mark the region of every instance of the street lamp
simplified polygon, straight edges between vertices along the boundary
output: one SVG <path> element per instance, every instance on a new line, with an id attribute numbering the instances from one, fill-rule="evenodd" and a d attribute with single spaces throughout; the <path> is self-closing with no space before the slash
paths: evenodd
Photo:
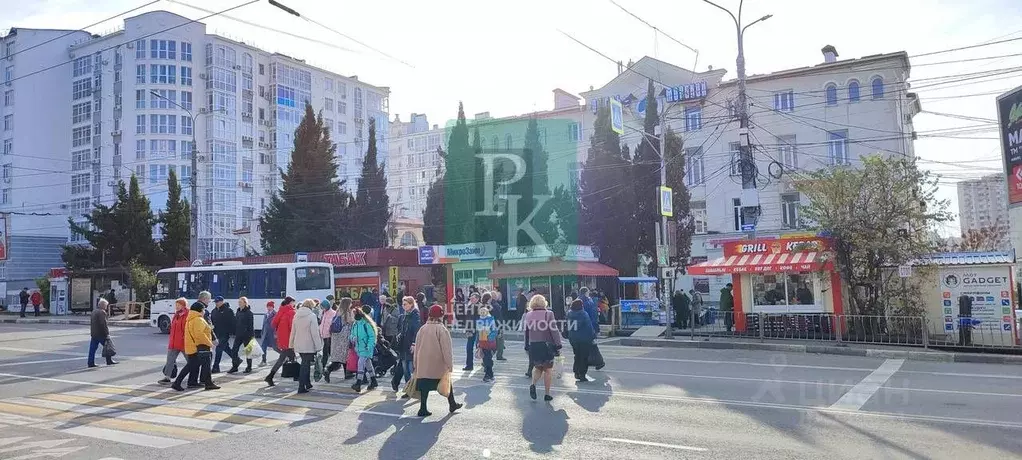
<path id="1" fill-rule="evenodd" d="M 206 113 L 200 110 L 199 113 L 194 114 L 191 110 L 183 106 L 176 101 L 166 97 L 154 90 L 150 90 L 150 94 L 154 97 L 165 100 L 183 110 L 189 115 L 192 121 L 191 126 L 191 133 L 192 139 L 190 191 L 191 202 L 190 260 L 193 264 L 198 258 L 198 202 L 198 152 L 196 138 L 196 132 L 197 128 L 196 123 L 197 116 Z M 213 112 L 226 112 L 226 109 L 218 109 Z"/>

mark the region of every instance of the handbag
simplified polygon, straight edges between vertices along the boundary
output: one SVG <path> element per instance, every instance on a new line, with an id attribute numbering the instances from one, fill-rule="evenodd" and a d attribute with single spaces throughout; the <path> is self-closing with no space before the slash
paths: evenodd
<path id="1" fill-rule="evenodd" d="M 342 332 L 343 327 L 342 318 L 340 314 L 333 317 L 330 327 L 330 333 L 338 333 Z"/>
<path id="2" fill-rule="evenodd" d="M 437 391 L 441 396 L 448 397 L 452 389 L 451 372 L 445 372 L 437 386 Z"/>
<path id="3" fill-rule="evenodd" d="M 354 345 L 348 348 L 348 355 L 346 361 L 346 368 L 349 372 L 354 373 L 358 371 L 358 358 L 357 354 L 354 349 Z"/>
<path id="4" fill-rule="evenodd" d="M 106 338 L 104 342 L 103 341 L 102 357 L 107 358 L 111 358 L 116 355 L 116 350 L 113 342 L 111 338 Z"/>
<path id="5" fill-rule="evenodd" d="M 293 378 L 297 381 L 300 370 L 300 364 L 292 358 L 288 358 L 290 359 L 282 365 L 282 378 Z"/>
<path id="6" fill-rule="evenodd" d="M 404 393 L 408 396 L 413 399 L 420 399 L 421 395 L 418 389 L 417 380 L 417 376 L 413 373 L 412 377 L 406 384 L 404 389 Z"/>

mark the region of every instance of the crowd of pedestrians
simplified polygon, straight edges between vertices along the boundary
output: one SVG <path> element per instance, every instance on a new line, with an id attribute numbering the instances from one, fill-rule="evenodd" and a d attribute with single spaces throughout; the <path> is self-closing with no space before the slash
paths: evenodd
<path id="1" fill-rule="evenodd" d="M 420 400 L 419 416 L 429 416 L 427 397 L 434 391 L 447 398 L 450 413 L 463 407 L 455 400 L 452 379 L 454 365 L 451 329 L 463 329 L 466 339 L 466 371 L 473 370 L 476 358 L 482 362 L 482 382 L 494 382 L 494 362 L 505 360 L 503 315 L 506 310 L 499 292 L 472 291 L 466 297 L 458 291 L 451 304 L 462 300 L 468 309 L 457 314 L 435 302 L 427 308 L 424 295 L 399 297 L 399 306 L 385 295 L 361 296 L 358 307 L 350 297 L 298 300 L 288 296 L 277 307 L 273 301 L 267 302 L 260 338 L 256 336 L 254 317 L 248 299 L 240 296 L 236 311 L 222 298 L 204 290 L 190 307 L 186 298 L 176 299 L 170 325 L 166 359 L 159 382 L 181 392 L 187 388 L 220 389 L 213 379 L 225 354 L 232 361 L 227 373 L 252 372 L 255 358 L 259 367 L 266 366 L 270 348 L 278 354 L 264 379 L 268 386 L 275 386 L 277 373 L 298 381 L 298 393 L 308 393 L 321 378 L 330 384 L 332 375 L 343 369 L 343 380 L 354 380 L 351 387 L 356 392 L 377 390 L 380 379 L 390 371 L 392 391 Z M 590 366 L 604 366 L 595 341 L 599 331 L 599 306 L 584 287 L 570 304 L 566 322 L 558 320 L 543 294 L 530 295 L 522 322 L 529 364 L 527 374 L 531 379 L 530 396 L 537 400 L 537 386 L 542 380 L 545 400 L 549 402 L 555 364 L 562 350 L 562 336 L 567 338 L 574 352 L 573 373 L 578 382 L 588 382 L 587 371 Z M 108 365 L 117 364 L 107 321 L 108 300 L 102 298 L 93 312 L 88 365 L 95 368 L 95 353 L 101 349 Z M 178 369 L 178 356 L 185 355 L 185 365 Z"/>

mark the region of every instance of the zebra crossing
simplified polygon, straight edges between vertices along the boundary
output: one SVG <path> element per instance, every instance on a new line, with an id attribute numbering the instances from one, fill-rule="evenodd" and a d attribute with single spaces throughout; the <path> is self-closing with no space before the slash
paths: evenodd
<path id="1" fill-rule="evenodd" d="M 199 390 L 180 393 L 155 384 L 136 387 L 88 386 L 75 390 L 4 398 L 0 399 L 0 426 L 13 425 L 134 445 L 162 449 L 259 429 L 278 427 L 294 423 L 318 421 L 349 409 L 354 394 L 298 394 L 281 387 L 266 388 L 261 379 L 250 378 L 218 378 L 223 389 L 209 392 Z"/>

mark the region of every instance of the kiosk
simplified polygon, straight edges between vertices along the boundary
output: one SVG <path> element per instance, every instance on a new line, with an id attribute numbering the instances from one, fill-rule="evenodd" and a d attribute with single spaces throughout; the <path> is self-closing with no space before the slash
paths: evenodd
<path id="1" fill-rule="evenodd" d="M 635 329 L 645 326 L 655 326 L 661 324 L 661 305 L 656 296 L 656 286 L 659 280 L 654 277 L 619 277 L 620 318 L 619 323 L 622 329 Z"/>

